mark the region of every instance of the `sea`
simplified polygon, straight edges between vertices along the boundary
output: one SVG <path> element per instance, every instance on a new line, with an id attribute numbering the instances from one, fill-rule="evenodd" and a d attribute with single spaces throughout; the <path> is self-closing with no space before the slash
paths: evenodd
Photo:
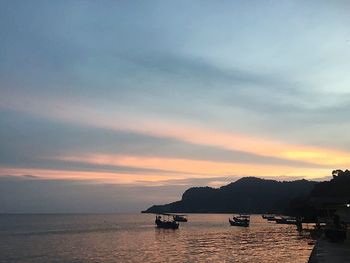
<path id="1" fill-rule="evenodd" d="M 295 225 L 282 225 L 266 221 L 259 215 L 252 215 L 250 227 L 246 228 L 242 227 L 230 226 L 228 220 L 229 214 L 188 214 L 189 222 L 181 223 L 178 230 L 156 229 L 154 222 L 155 216 L 151 214 L 140 214 L 32 214 L 0 215 L 0 262 L 117 262 L 250 262 L 263 263 L 267 262 L 300 263 L 306 263 L 312 251 L 313 243 L 307 230 L 298 232 Z"/>

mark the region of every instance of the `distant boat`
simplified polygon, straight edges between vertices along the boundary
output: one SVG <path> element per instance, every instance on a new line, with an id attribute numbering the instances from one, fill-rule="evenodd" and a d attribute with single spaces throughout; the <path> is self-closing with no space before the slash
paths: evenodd
<path id="1" fill-rule="evenodd" d="M 240 214 L 241 215 L 233 216 L 232 220 L 231 218 L 229 218 L 229 222 L 231 226 L 232 226 L 249 227 L 250 221 L 250 215 L 246 215 Z"/>
<path id="2" fill-rule="evenodd" d="M 275 216 L 271 217 L 268 217 L 267 220 L 270 221 L 275 221 L 279 218 Z"/>
<path id="3" fill-rule="evenodd" d="M 175 214 L 177 215 L 173 215 L 173 220 L 177 222 L 187 222 L 188 220 L 186 215 L 181 215 Z"/>
<path id="4" fill-rule="evenodd" d="M 178 223 L 174 220 L 170 220 L 170 214 L 164 214 L 160 215 L 156 215 L 155 223 L 158 228 L 169 229 L 178 229 L 179 227 L 179 223 Z M 162 219 L 162 216 L 168 216 L 168 219 Z"/>
<path id="5" fill-rule="evenodd" d="M 270 221 L 275 221 L 276 219 L 275 215 L 273 214 L 264 214 L 263 213 L 262 218 L 267 220 Z"/>
<path id="6" fill-rule="evenodd" d="M 275 219 L 277 220 L 275 220 L 277 224 L 294 224 L 294 226 L 297 222 L 296 218 L 295 217 L 291 217 L 283 216 L 281 217 Z"/>

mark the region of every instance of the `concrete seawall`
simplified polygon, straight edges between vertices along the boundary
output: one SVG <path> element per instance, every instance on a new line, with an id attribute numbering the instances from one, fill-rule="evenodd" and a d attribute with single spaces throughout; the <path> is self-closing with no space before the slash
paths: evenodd
<path id="1" fill-rule="evenodd" d="M 348 239 L 341 243 L 334 243 L 329 241 L 323 236 L 317 241 L 310 256 L 308 263 L 350 263 L 350 245 L 349 232 L 347 233 Z"/>

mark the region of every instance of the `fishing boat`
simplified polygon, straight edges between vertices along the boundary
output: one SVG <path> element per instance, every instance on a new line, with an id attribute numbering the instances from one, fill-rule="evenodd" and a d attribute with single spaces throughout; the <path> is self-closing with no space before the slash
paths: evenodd
<path id="1" fill-rule="evenodd" d="M 160 215 L 156 215 L 155 223 L 157 227 L 157 228 L 170 229 L 178 229 L 179 227 L 179 223 L 178 223 L 173 219 L 174 220 L 170 220 L 170 214 L 164 214 Z M 165 218 L 165 216 L 169 217 L 167 219 L 163 219 L 162 216 Z"/>
<path id="2" fill-rule="evenodd" d="M 296 218 L 294 217 L 283 216 L 281 217 L 275 219 L 277 220 L 275 220 L 277 224 L 294 224 L 294 226 L 297 222 Z"/>
<path id="3" fill-rule="evenodd" d="M 273 214 L 265 214 L 261 216 L 263 217 L 262 218 L 267 220 L 270 221 L 275 221 L 276 219 L 275 215 Z"/>
<path id="4" fill-rule="evenodd" d="M 186 215 L 182 215 L 176 214 L 177 215 L 173 215 L 173 220 L 177 222 L 187 222 L 188 220 Z"/>
<path id="5" fill-rule="evenodd" d="M 245 215 L 242 214 L 238 215 L 234 215 L 232 219 L 230 218 L 229 217 L 229 222 L 231 226 L 232 226 L 249 227 L 250 221 L 250 215 Z"/>

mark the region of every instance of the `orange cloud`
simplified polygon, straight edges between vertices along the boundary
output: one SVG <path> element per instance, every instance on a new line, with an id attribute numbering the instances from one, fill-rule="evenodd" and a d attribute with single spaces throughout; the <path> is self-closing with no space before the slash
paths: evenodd
<path id="1" fill-rule="evenodd" d="M 53 109 L 52 111 L 43 111 L 36 104 L 30 103 L 32 112 L 36 114 L 65 121 L 120 131 L 130 131 L 138 133 L 175 139 L 191 143 L 218 147 L 231 150 L 235 150 L 258 154 L 258 155 L 300 161 L 329 167 L 326 171 L 336 168 L 346 168 L 350 162 L 350 153 L 333 149 L 286 143 L 269 138 L 265 138 L 232 132 L 216 130 L 203 126 L 198 125 L 194 126 L 190 124 L 151 118 L 148 116 L 126 114 L 118 111 L 99 111 L 92 107 L 87 107 L 76 104 L 70 105 L 61 101 L 44 101 L 43 103 Z M 154 163 L 153 168 L 161 169 L 166 163 L 173 168 L 179 170 L 194 171 L 197 173 L 239 173 L 260 175 L 263 174 L 302 174 L 306 177 L 310 178 L 316 175 L 316 171 L 320 172 L 319 176 L 324 175 L 325 169 L 311 169 L 290 167 L 271 165 L 243 164 L 203 163 L 199 163 L 195 161 L 164 160 L 157 162 L 157 166 L 155 160 L 147 160 L 147 162 L 138 159 L 138 166 Z M 17 100 L 15 105 L 10 106 L 15 108 L 22 109 L 26 104 Z M 125 159 L 124 165 L 128 164 L 130 159 Z M 100 157 L 94 156 L 96 162 Z M 135 165 L 137 161 L 132 161 Z"/>
<path id="2" fill-rule="evenodd" d="M 328 166 L 335 168 L 348 166 L 350 162 L 350 153 L 333 149 L 303 145 L 286 143 L 269 138 L 265 138 L 233 132 L 215 130 L 199 124 L 195 126 L 174 121 L 167 121 L 159 119 L 152 119 L 147 116 L 133 116 L 129 114 L 98 112 L 91 108 L 76 106 L 72 106 L 72 109 L 68 106 L 64 107 L 64 111 L 58 111 L 56 116 L 69 121 L 120 131 L 130 131 L 147 135 L 163 137 L 175 139 L 191 143 L 218 147 L 226 149 L 248 152 L 264 156 L 307 162 L 314 164 Z"/>
<path id="3" fill-rule="evenodd" d="M 214 146 L 226 149 L 248 152 L 263 156 L 273 157 L 291 160 L 301 161 L 319 165 L 338 167 L 347 167 L 350 162 L 350 153 L 342 151 L 331 149 L 301 145 L 291 144 L 277 141 L 267 138 L 262 138 L 230 132 L 224 132 L 210 129 L 205 127 L 177 126 L 173 124 L 167 125 L 163 123 L 151 122 L 153 125 L 140 125 L 141 128 L 135 129 L 135 131 L 153 135 L 174 138 L 184 141 L 197 144 Z"/>
<path id="4" fill-rule="evenodd" d="M 0 175 L 8 175 L 15 176 L 32 175 L 43 179 L 78 180 L 86 180 L 103 183 L 131 184 L 140 181 L 147 181 L 154 182 L 161 181 L 165 179 L 180 179 L 175 176 L 171 176 L 165 177 L 162 175 L 136 174 L 115 173 L 111 172 L 95 172 L 77 171 L 73 171 L 46 169 L 19 168 L 10 168 L 0 168 Z"/>
<path id="5" fill-rule="evenodd" d="M 168 170 L 182 173 L 182 175 L 171 175 L 171 173 L 165 173 L 161 178 L 164 180 L 171 179 L 175 176 L 177 178 L 196 177 L 200 178 L 207 177 L 217 177 L 233 175 L 244 176 L 280 176 L 282 175 L 294 177 L 299 177 L 318 178 L 324 176 L 328 176 L 330 172 L 330 168 L 302 168 L 277 165 L 266 165 L 234 163 L 228 163 L 208 161 L 167 158 L 151 157 L 129 156 L 98 154 L 88 154 L 81 156 L 71 156 L 59 157 L 60 160 L 75 162 L 84 162 L 92 164 L 109 165 L 118 165 L 140 168 L 146 168 Z M 144 180 L 152 180 L 149 175 L 144 175 Z"/>

